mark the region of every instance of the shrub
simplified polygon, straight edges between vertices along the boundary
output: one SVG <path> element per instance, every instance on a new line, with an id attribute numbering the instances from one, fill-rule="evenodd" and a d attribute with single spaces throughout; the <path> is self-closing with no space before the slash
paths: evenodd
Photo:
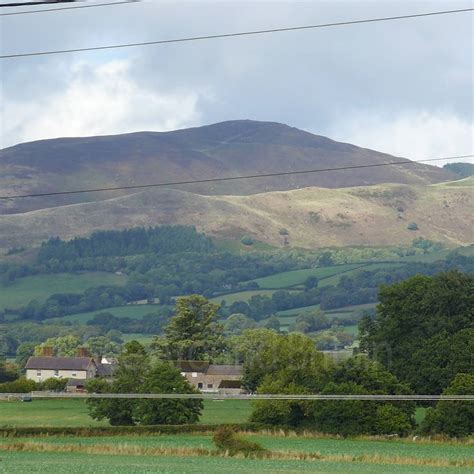
<path id="1" fill-rule="evenodd" d="M 412 222 L 408 224 L 407 229 L 413 231 L 415 231 L 419 229 L 418 226 L 416 222 Z"/>
<path id="2" fill-rule="evenodd" d="M 27 379 L 23 377 L 13 381 L 0 384 L 0 393 L 28 393 L 38 389 L 39 385 L 35 382 L 31 380 L 27 380 Z"/>
<path id="3" fill-rule="evenodd" d="M 254 239 L 252 237 L 248 236 L 243 236 L 241 240 L 241 243 L 248 246 L 253 245 L 254 241 Z"/>
<path id="4" fill-rule="evenodd" d="M 436 407 L 428 410 L 426 416 L 421 425 L 421 431 L 425 434 L 435 434 L 440 433 L 455 437 L 462 437 L 474 434 L 474 403 L 471 401 L 450 401 L 442 400 L 437 403 Z M 474 374 L 466 374 L 458 373 L 449 386 L 443 391 L 443 395 L 474 395 Z"/>
<path id="5" fill-rule="evenodd" d="M 378 434 L 391 434 L 406 435 L 414 428 L 408 415 L 397 407 L 389 404 L 383 404 L 377 408 L 376 415 L 376 430 Z"/>
<path id="6" fill-rule="evenodd" d="M 41 383 L 41 389 L 43 390 L 58 391 L 65 391 L 68 380 L 63 378 L 50 378 L 45 380 L 45 381 Z"/>
<path id="7" fill-rule="evenodd" d="M 238 436 L 232 428 L 228 426 L 223 426 L 217 430 L 213 437 L 213 440 L 217 448 L 221 451 L 226 452 L 230 455 L 233 456 L 237 454 L 242 454 L 246 456 L 255 456 L 261 454 L 266 451 L 260 444 L 248 441 Z"/>

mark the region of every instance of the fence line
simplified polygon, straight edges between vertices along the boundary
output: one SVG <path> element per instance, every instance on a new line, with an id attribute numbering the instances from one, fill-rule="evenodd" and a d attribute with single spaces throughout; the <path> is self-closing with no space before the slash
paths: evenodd
<path id="1" fill-rule="evenodd" d="M 32 392 L 30 393 L 0 393 L 0 400 L 6 400 L 23 399 L 26 397 L 33 399 L 191 399 L 214 400 L 334 400 L 356 400 L 381 401 L 474 401 L 474 395 L 361 395 L 353 394 L 341 395 L 301 394 L 297 395 L 281 394 L 234 394 L 212 393 L 185 394 L 173 393 L 151 393 L 79 393 L 57 392 Z"/>

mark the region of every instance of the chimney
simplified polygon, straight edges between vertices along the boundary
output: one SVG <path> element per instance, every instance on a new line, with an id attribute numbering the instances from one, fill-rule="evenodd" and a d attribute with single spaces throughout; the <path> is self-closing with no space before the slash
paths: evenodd
<path id="1" fill-rule="evenodd" d="M 51 346 L 43 346 L 41 350 L 41 355 L 45 357 L 53 357 L 53 347 Z"/>
<path id="2" fill-rule="evenodd" d="M 90 357 L 90 353 L 88 348 L 84 347 L 78 347 L 77 352 L 77 357 Z"/>

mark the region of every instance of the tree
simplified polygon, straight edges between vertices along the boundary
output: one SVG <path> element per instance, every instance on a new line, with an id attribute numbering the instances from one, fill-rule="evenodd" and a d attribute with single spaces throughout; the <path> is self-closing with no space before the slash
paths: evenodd
<path id="1" fill-rule="evenodd" d="M 17 365 L 21 368 L 24 368 L 28 360 L 34 353 L 35 348 L 36 344 L 31 342 L 23 342 L 18 346 L 16 354 L 16 361 Z"/>
<path id="2" fill-rule="evenodd" d="M 118 355 L 120 352 L 120 345 L 115 342 L 111 341 L 108 337 L 102 336 L 94 336 L 96 337 L 91 337 L 87 340 L 86 345 L 92 355 L 98 357 L 103 356 L 107 356 L 109 357 Z"/>
<path id="3" fill-rule="evenodd" d="M 471 436 L 474 432 L 474 403 L 471 401 L 450 401 L 442 400 L 437 403 L 436 408 L 430 408 L 427 413 L 421 427 L 422 432 L 426 434 L 432 434 L 441 433 L 456 437 Z M 443 392 L 444 395 L 474 395 L 474 374 L 459 373 L 454 378 L 447 388 Z"/>
<path id="4" fill-rule="evenodd" d="M 38 346 L 36 346 L 34 351 L 35 355 L 41 355 L 42 351 L 44 347 L 52 347 L 54 356 L 71 357 L 76 355 L 78 349 L 81 345 L 80 339 L 72 335 L 63 336 L 48 338 L 46 341 Z"/>
<path id="5" fill-rule="evenodd" d="M 456 372 L 469 372 L 473 370 L 473 362 L 464 346 L 472 347 L 472 325 L 474 318 L 474 276 L 452 271 L 431 277 L 418 275 L 390 286 L 382 286 L 379 292 L 379 303 L 374 321 L 367 318 L 363 321 L 361 336 L 361 347 L 368 351 L 369 356 L 375 360 L 379 361 L 402 381 L 407 382 L 420 393 L 440 393 Z"/>
<path id="6" fill-rule="evenodd" d="M 265 328 L 270 329 L 277 331 L 280 331 L 281 324 L 280 321 L 277 316 L 274 315 L 269 318 L 262 321 L 261 322 L 261 326 Z"/>
<path id="7" fill-rule="evenodd" d="M 92 379 L 87 384 L 88 392 L 104 393 L 198 393 L 180 373 L 178 369 L 174 368 L 169 362 L 157 361 L 152 361 L 139 344 L 135 340 L 133 344 L 129 344 L 119 359 L 119 365 L 112 382 L 100 379 Z M 128 425 L 177 424 L 194 423 L 198 421 L 203 405 L 201 399 L 88 399 L 88 404 L 91 417 L 98 420 L 107 419 L 113 425 Z"/>
<path id="8" fill-rule="evenodd" d="M 229 316 L 225 322 L 224 326 L 226 333 L 237 335 L 241 334 L 245 330 L 254 328 L 256 325 L 255 321 L 249 318 L 244 314 L 240 313 L 236 313 Z"/>
<path id="9" fill-rule="evenodd" d="M 305 289 L 308 290 L 312 289 L 317 287 L 319 282 L 318 278 L 315 276 L 310 276 L 305 280 L 304 285 Z"/>
<path id="10" fill-rule="evenodd" d="M 157 352 L 160 357 L 168 359 L 203 360 L 216 356 L 222 353 L 225 347 L 225 342 L 222 325 L 216 322 L 218 306 L 210 302 L 204 297 L 197 295 L 177 298 L 175 314 L 165 328 L 165 338 L 155 337 L 152 346 Z"/>

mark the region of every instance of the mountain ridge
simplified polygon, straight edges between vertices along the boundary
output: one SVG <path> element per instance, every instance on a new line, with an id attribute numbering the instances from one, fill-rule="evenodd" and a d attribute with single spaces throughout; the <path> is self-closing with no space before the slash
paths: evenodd
<path id="1" fill-rule="evenodd" d="M 325 168 L 403 160 L 384 153 L 333 140 L 275 122 L 260 122 L 249 120 L 237 120 L 167 132 L 135 132 L 127 134 L 95 137 L 76 137 L 42 140 L 16 145 L 0 151 L 0 188 L 3 195 L 24 194 L 72 189 L 126 186 L 159 182 L 206 179 L 219 177 L 294 171 L 316 168 Z M 411 164 L 344 171 L 338 171 L 250 180 L 182 186 L 176 188 L 203 195 L 249 195 L 264 191 L 282 191 L 312 186 L 334 188 L 377 184 L 388 182 L 407 184 L 430 184 L 452 179 L 452 174 L 440 168 L 421 164 Z M 98 201 L 135 192 L 125 191 L 112 193 L 92 193 L 87 195 L 59 196 L 30 200 L 11 200 L 0 202 L 0 214 L 12 214 L 76 203 Z"/>

